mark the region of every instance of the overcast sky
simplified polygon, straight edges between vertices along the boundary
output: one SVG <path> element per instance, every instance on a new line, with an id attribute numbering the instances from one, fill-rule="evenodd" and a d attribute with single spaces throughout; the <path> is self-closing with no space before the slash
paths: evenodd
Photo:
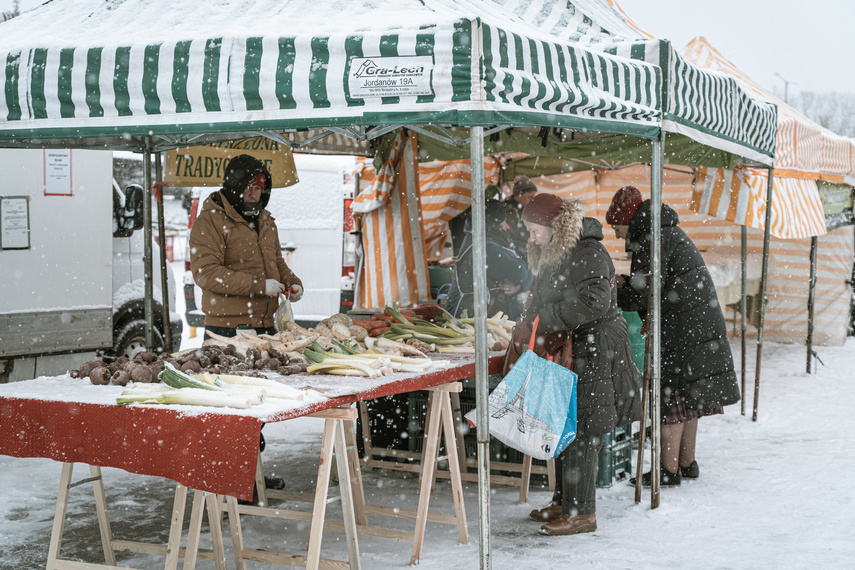
<path id="1" fill-rule="evenodd" d="M 625 12 L 643 29 L 655 36 L 670 40 L 679 51 L 695 36 L 705 36 L 713 46 L 762 86 L 783 98 L 786 80 L 790 99 L 801 91 L 855 93 L 855 0 L 697 0 L 617 0 Z M 38 6 L 44 0 L 19 0 L 20 10 L 26 10 Z M 10 11 L 14 4 L 14 0 L 0 0 L 0 11 Z M 142 22 L 139 30 L 144 33 Z"/>
<path id="2" fill-rule="evenodd" d="M 653 36 L 668 39 L 680 52 L 695 36 L 703 36 L 720 52 L 761 86 L 783 98 L 785 80 L 789 82 L 788 94 L 790 98 L 800 91 L 855 93 L 855 0 L 776 0 L 772 2 L 759 0 L 617 0 L 624 12 L 640 27 Z"/>

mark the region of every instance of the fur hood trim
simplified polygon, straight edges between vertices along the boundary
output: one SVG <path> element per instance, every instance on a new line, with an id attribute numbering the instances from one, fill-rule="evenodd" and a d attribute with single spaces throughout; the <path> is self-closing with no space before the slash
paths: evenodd
<path id="1" fill-rule="evenodd" d="M 564 259 L 569 257 L 582 235 L 584 213 L 582 201 L 574 199 L 564 199 L 563 204 L 559 212 L 552 221 L 550 226 L 553 230 L 553 235 L 548 245 L 542 247 L 528 242 L 528 260 L 530 268 L 536 274 L 547 268 L 557 268 Z"/>

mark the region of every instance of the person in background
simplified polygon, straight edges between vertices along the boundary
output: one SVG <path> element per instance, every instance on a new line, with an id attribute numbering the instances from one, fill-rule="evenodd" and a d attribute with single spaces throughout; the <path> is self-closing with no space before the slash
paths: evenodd
<path id="1" fill-rule="evenodd" d="M 505 207 L 507 212 L 507 221 L 513 236 L 513 242 L 515 250 L 525 259 L 527 251 L 527 246 L 529 238 L 528 231 L 521 217 L 523 208 L 536 196 L 538 192 L 536 187 L 529 177 L 522 175 L 517 175 L 514 180 L 512 190 L 512 194 L 506 201 L 502 203 Z"/>
<path id="2" fill-rule="evenodd" d="M 577 200 L 566 200 L 552 194 L 540 193 L 523 208 L 522 217 L 529 231 L 528 260 L 536 276 L 523 318 L 529 324 L 538 316 L 537 341 L 545 346 L 548 356 L 577 374 L 577 437 L 556 460 L 556 489 L 551 503 L 545 508 L 531 511 L 530 518 L 543 523 L 541 532 L 548 535 L 568 535 L 596 531 L 596 480 L 603 434 L 641 418 L 641 385 L 639 373 L 633 361 L 627 324 L 617 307 L 616 292 L 613 287 L 615 272 L 611 259 L 601 242 L 603 238 L 602 225 L 594 218 L 584 217 L 582 204 Z M 572 339 L 572 352 L 568 346 L 563 339 Z M 551 342 L 549 338 L 558 336 L 559 342 Z M 552 352 L 549 346 L 559 346 Z"/>
<path id="3" fill-rule="evenodd" d="M 500 311 L 507 315 L 510 320 L 517 320 L 522 312 L 520 293 L 529 290 L 533 281 L 533 276 L 526 263 L 513 249 L 508 226 L 506 222 L 506 212 L 500 201 L 489 199 L 485 201 L 485 224 L 488 304 L 487 313 L 490 317 Z M 459 318 L 465 310 L 470 317 L 474 317 L 474 296 L 472 266 L 472 225 L 471 216 L 466 219 L 464 236 L 455 263 L 452 280 L 445 306 L 448 311 Z"/>
<path id="4" fill-rule="evenodd" d="M 695 458 L 698 417 L 723 413 L 723 406 L 738 403 L 740 396 L 731 349 L 726 336 L 726 324 L 710 274 L 698 249 L 678 225 L 678 214 L 664 203 L 661 210 L 661 407 L 659 413 L 661 424 L 661 486 L 666 487 L 680 486 L 682 478 L 695 479 L 699 477 L 699 467 Z M 645 321 L 648 308 L 648 277 L 651 265 L 651 202 L 643 200 L 638 188 L 628 186 L 620 189 L 614 196 L 605 218 L 614 230 L 616 237 L 625 239 L 626 250 L 631 256 L 631 276 L 620 276 L 617 282 L 619 307 L 626 311 L 635 310 Z M 642 476 L 642 485 L 650 486 L 650 472 Z"/>
<path id="5" fill-rule="evenodd" d="M 280 294 L 288 294 L 291 301 L 298 301 L 303 295 L 303 283 L 288 267 L 282 256 L 277 228 L 274 219 L 265 207 L 269 201 L 272 184 L 270 173 L 260 161 L 249 155 L 240 155 L 231 160 L 225 169 L 222 189 L 207 198 L 192 228 L 189 241 L 192 274 L 196 283 L 202 290 L 202 309 L 205 314 L 205 339 L 210 338 L 208 332 L 227 337 L 235 337 L 237 329 L 251 329 L 260 334 L 276 334 L 274 316 L 278 307 Z M 265 476 L 265 487 L 281 489 L 286 485 L 281 477 Z M 262 433 L 259 444 L 260 450 L 264 451 L 265 441 Z M 251 505 L 257 503 L 256 491 Z"/>
<path id="6" fill-rule="evenodd" d="M 202 309 L 205 314 L 206 339 L 209 331 L 221 336 L 234 337 L 237 329 L 252 329 L 261 334 L 275 334 L 274 315 L 278 307 L 280 294 L 288 294 L 291 301 L 298 301 L 303 295 L 303 283 L 288 267 L 282 256 L 277 228 L 273 217 L 265 208 L 270 198 L 272 183 L 270 173 L 260 161 L 249 155 L 241 155 L 231 160 L 226 167 L 222 189 L 207 198 L 192 228 L 189 241 L 192 274 L 196 283 L 202 290 Z"/>

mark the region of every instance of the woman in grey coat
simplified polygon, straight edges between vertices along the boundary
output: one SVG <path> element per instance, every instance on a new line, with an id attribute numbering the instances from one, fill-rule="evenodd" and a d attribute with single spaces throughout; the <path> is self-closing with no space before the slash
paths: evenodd
<path id="1" fill-rule="evenodd" d="M 530 267 L 537 275 L 522 319 L 529 323 L 539 316 L 537 345 L 551 345 L 543 337 L 563 336 L 572 340 L 572 357 L 568 358 L 569 343 L 564 343 L 554 352 L 549 351 L 554 360 L 577 373 L 577 437 L 556 461 L 556 491 L 551 504 L 545 508 L 531 511 L 530 518 L 545 523 L 540 529 L 547 535 L 568 535 L 596 530 L 595 500 L 598 454 L 604 433 L 641 418 L 639 373 L 633 362 L 627 324 L 617 307 L 616 293 L 613 287 L 615 272 L 612 262 L 602 243 L 602 226 L 596 219 L 584 217 L 581 203 L 577 200 L 565 200 L 552 194 L 540 193 L 524 208 L 522 216 L 530 233 L 528 256 Z"/>

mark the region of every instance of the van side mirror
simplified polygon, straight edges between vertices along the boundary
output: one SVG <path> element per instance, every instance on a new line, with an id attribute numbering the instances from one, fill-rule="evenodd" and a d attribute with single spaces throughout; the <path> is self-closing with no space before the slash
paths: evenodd
<path id="1" fill-rule="evenodd" d="M 143 229 L 143 213 L 144 191 L 140 185 L 132 184 L 125 189 L 125 206 L 124 211 L 125 227 L 132 226 L 133 230 Z"/>

